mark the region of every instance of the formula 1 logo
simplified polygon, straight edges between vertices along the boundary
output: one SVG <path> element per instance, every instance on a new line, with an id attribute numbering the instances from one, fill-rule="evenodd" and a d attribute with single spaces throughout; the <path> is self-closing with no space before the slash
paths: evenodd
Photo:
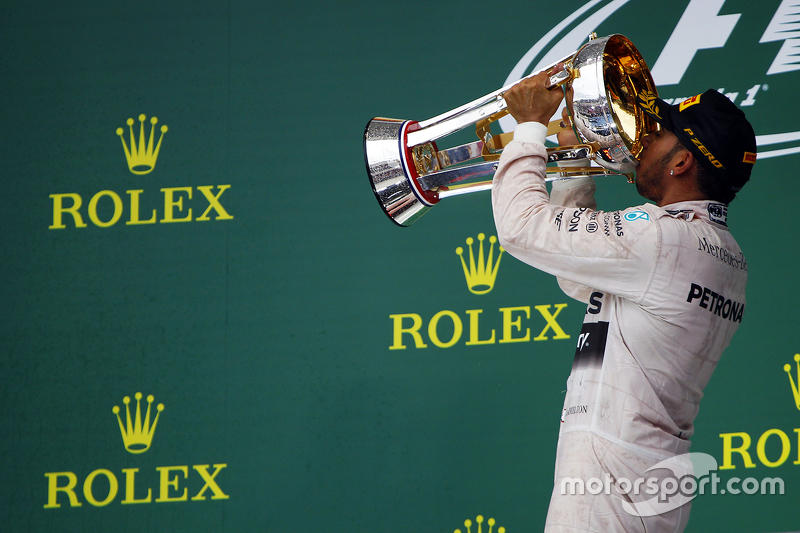
<path id="1" fill-rule="evenodd" d="M 647 61 L 661 98 L 671 104 L 679 103 L 710 88 L 719 90 L 745 111 L 757 134 L 758 158 L 763 159 L 800 153 L 800 132 L 786 102 L 794 102 L 800 74 L 800 0 L 768 0 L 757 5 L 743 0 L 686 0 L 682 2 L 658 3 L 641 0 L 590 0 L 559 23 L 533 45 L 512 70 L 504 84 L 508 85 L 528 74 L 540 70 L 578 50 L 593 31 L 602 36 L 618 33 L 630 38 Z M 499 121 L 503 131 L 513 131 L 514 119 L 508 116 Z M 660 25 L 640 23 L 645 12 L 649 21 L 658 20 Z"/>

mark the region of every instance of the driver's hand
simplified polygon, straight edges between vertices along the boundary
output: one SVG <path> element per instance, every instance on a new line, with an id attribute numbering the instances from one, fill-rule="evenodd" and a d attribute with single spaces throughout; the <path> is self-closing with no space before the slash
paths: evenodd
<path id="1" fill-rule="evenodd" d="M 556 135 L 557 137 L 559 146 L 569 146 L 576 145 L 581 143 L 578 138 L 574 130 L 574 126 L 572 124 L 568 108 L 564 107 L 562 114 L 562 119 L 561 124 L 567 127 Z"/>

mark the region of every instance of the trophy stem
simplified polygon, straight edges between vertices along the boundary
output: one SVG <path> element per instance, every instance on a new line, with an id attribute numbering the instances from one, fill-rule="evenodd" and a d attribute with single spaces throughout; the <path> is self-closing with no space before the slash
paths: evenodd
<path id="1" fill-rule="evenodd" d="M 548 174 L 544 181 L 549 182 L 580 177 L 593 176 L 606 176 L 619 175 L 627 178 L 631 184 L 633 179 L 632 175 L 614 172 L 600 167 L 566 167 L 564 168 L 553 168 L 547 170 Z M 438 190 L 438 196 L 440 200 L 446 198 L 466 194 L 491 190 L 493 182 L 492 180 L 487 180 L 442 187 Z"/>
<path id="2" fill-rule="evenodd" d="M 444 170 L 421 176 L 417 180 L 421 188 L 425 190 L 432 190 L 455 183 L 475 178 L 492 174 L 496 171 L 497 165 L 497 161 L 491 161 Z"/>
<path id="3" fill-rule="evenodd" d="M 532 73 L 504 87 L 466 104 L 437 116 L 418 123 L 419 128 L 415 131 L 408 133 L 408 146 L 412 147 L 430 142 L 456 132 L 474 124 L 478 121 L 489 117 L 506 109 L 506 103 L 502 95 L 510 88 L 524 79 L 532 77 L 541 72 L 548 71 L 560 63 L 566 62 L 573 58 L 576 53 L 572 53 L 540 70 Z"/>

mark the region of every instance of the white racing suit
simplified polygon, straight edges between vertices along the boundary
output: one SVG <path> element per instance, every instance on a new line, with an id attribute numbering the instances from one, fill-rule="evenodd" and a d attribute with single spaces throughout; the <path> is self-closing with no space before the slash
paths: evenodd
<path id="1" fill-rule="evenodd" d="M 664 460 L 688 452 L 695 419 L 705 387 L 721 355 L 743 318 L 747 266 L 742 252 L 726 226 L 727 205 L 706 201 L 691 201 L 660 207 L 648 203 L 616 212 L 595 211 L 593 178 L 555 181 L 551 200 L 545 185 L 545 127 L 533 122 L 518 125 L 514 140 L 504 150 L 493 182 L 492 201 L 499 242 L 509 254 L 534 267 L 558 277 L 560 286 L 570 296 L 588 304 L 567 386 L 558 445 L 554 488 L 545 528 L 547 532 L 681 532 L 688 521 L 689 505 L 662 503 L 649 513 L 630 504 L 656 500 L 643 483 L 633 491 L 626 483 L 620 491 L 608 489 L 608 481 L 646 479 L 673 472 L 647 469 Z M 584 483 L 584 495 L 574 494 L 576 477 Z M 600 479 L 606 486 L 598 493 L 598 484 L 590 485 L 590 478 Z"/>

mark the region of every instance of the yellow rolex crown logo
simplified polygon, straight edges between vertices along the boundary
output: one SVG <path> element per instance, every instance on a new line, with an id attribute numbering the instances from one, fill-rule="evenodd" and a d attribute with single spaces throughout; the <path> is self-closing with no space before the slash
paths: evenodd
<path id="1" fill-rule="evenodd" d="M 484 245 L 485 236 L 482 232 L 478 235 L 479 245 L 479 256 L 476 263 L 473 247 L 474 240 L 470 237 L 465 240 L 469 248 L 469 268 L 463 256 L 464 251 L 462 247 L 456 248 L 456 253 L 460 256 L 463 269 L 467 284 L 470 291 L 475 294 L 485 294 L 491 291 L 494 285 L 504 248 L 499 245 L 499 253 L 496 262 L 493 262 L 494 246 L 497 241 L 495 235 L 489 238 L 490 245 L 488 255 L 488 257 L 484 258 Z"/>
<path id="2" fill-rule="evenodd" d="M 787 363 L 784 366 L 784 370 L 787 374 L 789 378 L 796 406 L 800 411 L 800 354 L 795 354 L 794 359 L 796 363 L 797 372 L 796 374 L 798 378 L 796 381 L 792 376 L 791 371 L 791 365 Z"/>
<path id="3" fill-rule="evenodd" d="M 484 521 L 484 517 L 480 515 L 476 516 L 477 529 L 477 533 L 483 533 L 482 526 Z M 487 523 L 489 527 L 486 533 L 492 533 L 492 530 L 496 522 L 494 518 L 489 518 Z M 473 533 L 471 530 L 472 522 L 469 518 L 464 523 L 466 528 L 466 533 Z M 505 528 L 501 526 L 497 529 L 497 533 L 505 533 Z M 462 533 L 460 529 L 456 529 L 453 533 Z"/>
<path id="4" fill-rule="evenodd" d="M 145 130 L 145 124 L 146 116 L 142 114 L 138 117 L 140 123 L 138 141 L 136 139 L 134 131 L 134 119 L 130 117 L 127 121 L 130 134 L 130 149 L 123 136 L 124 130 L 122 127 L 116 129 L 116 134 L 120 137 L 126 157 L 129 170 L 133 173 L 139 175 L 146 174 L 150 172 L 154 169 L 160 149 L 164 134 L 168 129 L 167 125 L 162 125 L 160 129 L 161 134 L 154 148 L 155 127 L 158 121 L 157 117 L 152 117 L 150 120 L 151 125 L 149 139 L 146 139 Z"/>
<path id="5" fill-rule="evenodd" d="M 147 398 L 148 403 L 146 413 L 143 420 L 141 412 L 141 399 L 143 396 L 141 392 L 135 393 L 136 405 L 135 418 L 131 419 L 130 402 L 130 397 L 126 396 L 122 399 L 126 409 L 126 423 L 124 425 L 119 413 L 121 408 L 114 406 L 112 411 L 117 417 L 124 445 L 126 450 L 131 453 L 138 454 L 143 453 L 148 450 L 151 444 L 158 420 L 160 412 L 164 410 L 164 404 L 160 402 L 157 406 L 157 412 L 151 426 L 150 420 L 151 418 L 151 407 L 154 400 L 154 396 L 150 394 Z"/>

